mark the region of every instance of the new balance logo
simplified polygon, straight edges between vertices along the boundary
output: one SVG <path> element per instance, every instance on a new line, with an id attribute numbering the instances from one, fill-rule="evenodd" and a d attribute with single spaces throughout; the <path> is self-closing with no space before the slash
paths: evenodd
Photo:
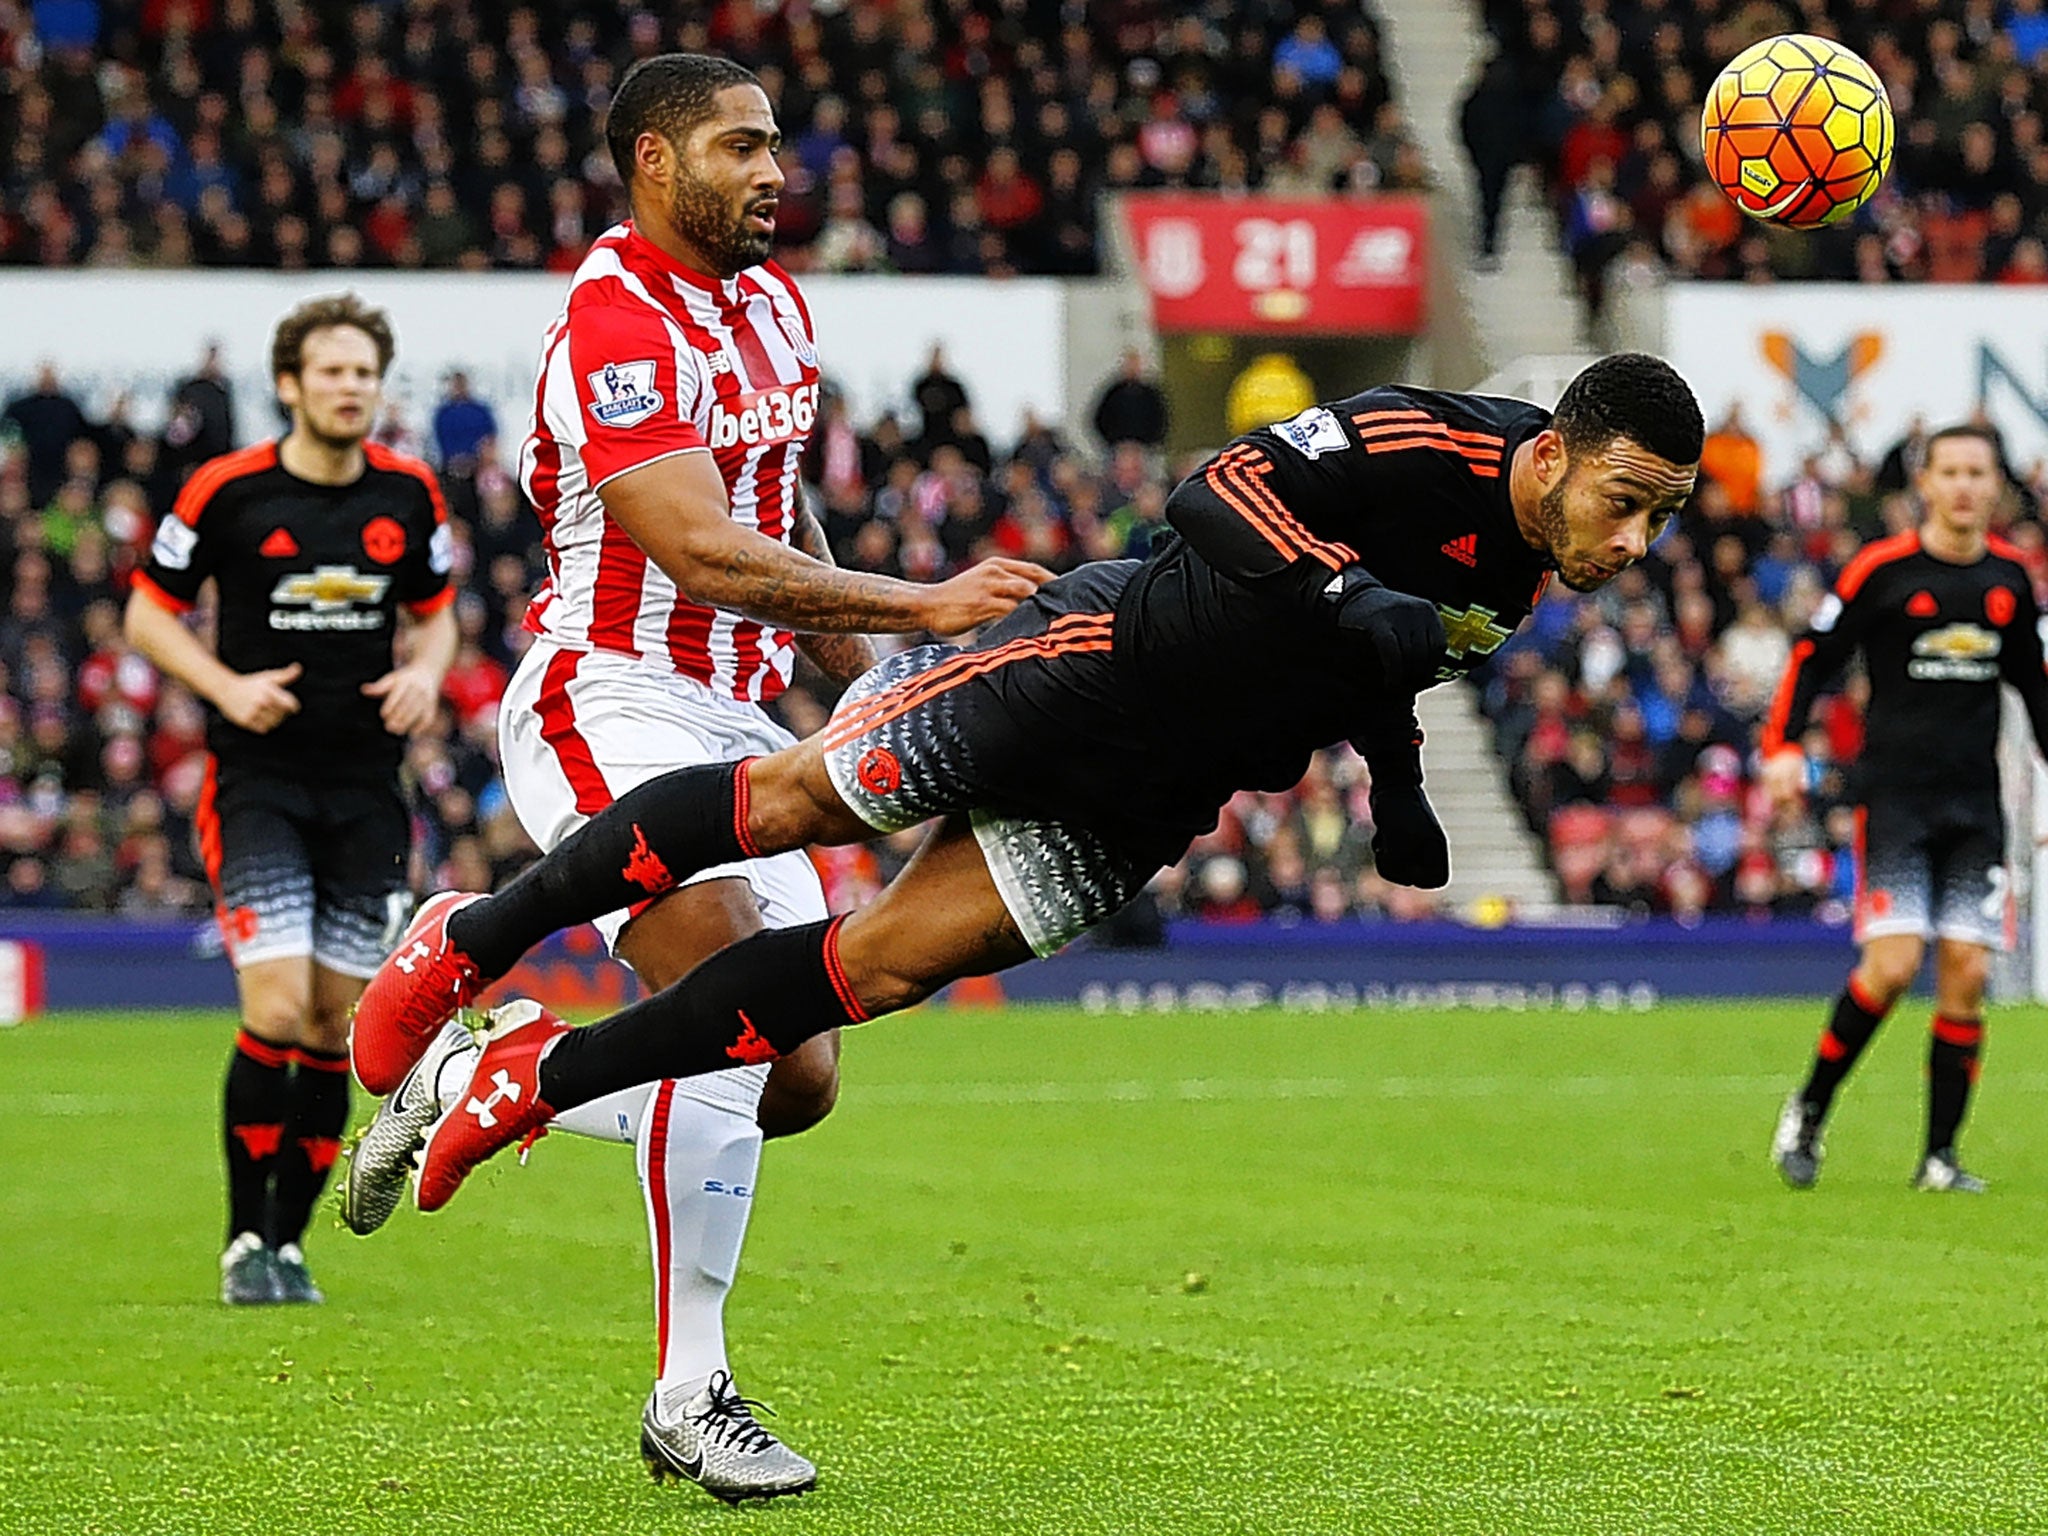
<path id="1" fill-rule="evenodd" d="M 409 948 L 394 958 L 393 962 L 398 969 L 409 976 L 415 973 L 420 962 L 428 958 L 431 953 L 430 948 L 422 941 L 416 940 Z"/>
<path id="2" fill-rule="evenodd" d="M 498 1119 L 494 1112 L 500 1102 L 508 1102 L 516 1107 L 523 1094 L 523 1087 L 511 1078 L 508 1071 L 500 1068 L 493 1075 L 494 1090 L 488 1099 L 480 1100 L 472 1095 L 465 1107 L 465 1111 L 475 1116 L 483 1129 L 491 1129 L 497 1125 Z"/>
<path id="3" fill-rule="evenodd" d="M 1477 541 L 1476 534 L 1468 534 L 1444 543 L 1440 552 L 1470 569 L 1477 566 Z"/>

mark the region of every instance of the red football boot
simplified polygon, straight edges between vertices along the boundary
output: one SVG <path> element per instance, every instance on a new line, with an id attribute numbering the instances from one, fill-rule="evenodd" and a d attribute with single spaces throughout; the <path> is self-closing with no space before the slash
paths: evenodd
<path id="1" fill-rule="evenodd" d="M 428 899 L 415 916 L 394 953 L 386 958 L 369 982 L 353 1012 L 350 1042 L 352 1066 L 363 1088 L 378 1096 L 389 1096 L 417 1062 L 445 1023 L 477 996 L 488 983 L 468 957 L 452 946 L 446 932 L 447 919 L 464 905 L 483 898 L 474 894 L 443 892 Z"/>
<path id="2" fill-rule="evenodd" d="M 521 999 L 494 1010 L 485 1043 L 467 1089 L 427 1132 L 415 1184 L 416 1206 L 425 1213 L 446 1205 L 471 1171 L 494 1154 L 542 1132 L 555 1113 L 539 1096 L 539 1060 L 546 1047 L 572 1028 L 537 1003 Z"/>

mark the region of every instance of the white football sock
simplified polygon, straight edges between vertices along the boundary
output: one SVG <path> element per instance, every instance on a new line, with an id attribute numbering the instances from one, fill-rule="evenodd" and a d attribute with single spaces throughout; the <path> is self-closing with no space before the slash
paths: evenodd
<path id="1" fill-rule="evenodd" d="M 656 1090 L 643 1084 L 590 1102 L 560 1114 L 551 1124 L 569 1132 L 594 1139 L 630 1145 L 636 1142 L 644 1114 Z M 435 1084 L 437 1100 L 444 1111 L 452 1107 L 468 1088 L 480 1054 L 478 1047 L 452 1053 L 441 1065 Z"/>
<path id="2" fill-rule="evenodd" d="M 766 1069 L 744 1069 L 658 1085 L 642 1121 L 636 1159 L 648 1208 L 655 1285 L 658 1350 L 658 1389 L 662 1403 L 679 1403 L 698 1392 L 715 1372 L 727 1369 L 722 1308 L 736 1276 L 751 1207 L 763 1140 L 755 1115 Z"/>

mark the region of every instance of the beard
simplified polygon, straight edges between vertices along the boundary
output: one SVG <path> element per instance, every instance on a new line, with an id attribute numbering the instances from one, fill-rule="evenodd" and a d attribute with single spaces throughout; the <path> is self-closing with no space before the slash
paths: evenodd
<path id="1" fill-rule="evenodd" d="M 1565 488 L 1569 477 L 1565 477 L 1542 498 L 1539 509 L 1542 531 L 1561 584 L 1576 592 L 1592 592 L 1603 586 L 1605 581 L 1574 576 L 1563 564 L 1562 552 L 1570 546 L 1571 534 L 1566 508 Z"/>
<path id="2" fill-rule="evenodd" d="M 772 235 L 756 232 L 746 225 L 747 211 L 766 199 L 752 200 L 735 213 L 728 199 L 679 163 L 669 215 L 676 232 L 695 247 L 727 277 L 767 260 L 772 248 Z"/>

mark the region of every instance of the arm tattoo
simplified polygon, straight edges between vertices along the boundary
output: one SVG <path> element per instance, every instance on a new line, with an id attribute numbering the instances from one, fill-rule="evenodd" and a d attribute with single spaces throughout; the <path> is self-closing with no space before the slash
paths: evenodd
<path id="1" fill-rule="evenodd" d="M 813 634 L 798 634 L 797 647 L 831 682 L 842 685 L 848 684 L 874 666 L 878 658 L 871 640 L 864 634 Z M 802 507 L 790 532 L 793 547 L 827 565 L 835 564 L 829 543 L 820 524 L 808 507 Z"/>

